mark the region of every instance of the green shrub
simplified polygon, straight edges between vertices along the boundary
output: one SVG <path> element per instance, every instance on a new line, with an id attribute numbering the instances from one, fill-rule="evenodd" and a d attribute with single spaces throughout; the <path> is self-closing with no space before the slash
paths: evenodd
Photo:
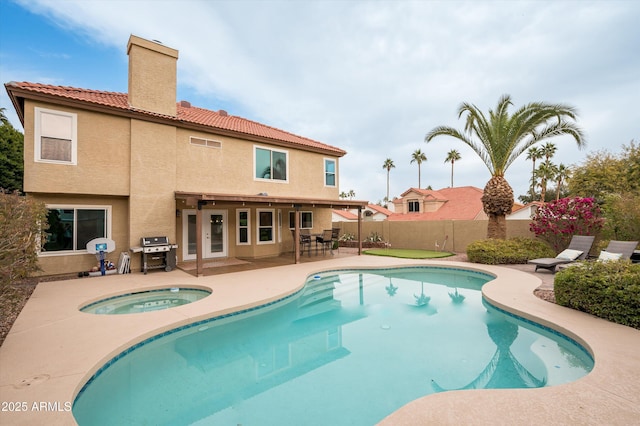
<path id="1" fill-rule="evenodd" d="M 633 264 L 629 261 L 614 261 L 606 262 L 591 261 L 582 262 L 558 272 L 555 277 L 554 288 L 556 302 L 560 305 L 586 312 L 604 319 L 617 323 L 640 329 L 640 264 Z"/>
<path id="2" fill-rule="evenodd" d="M 530 259 L 549 257 L 553 257 L 556 255 L 553 249 L 545 242 L 528 238 L 519 237 L 505 240 L 499 239 L 490 239 L 475 241 L 467 246 L 467 257 L 470 262 L 485 264 L 524 264 Z"/>

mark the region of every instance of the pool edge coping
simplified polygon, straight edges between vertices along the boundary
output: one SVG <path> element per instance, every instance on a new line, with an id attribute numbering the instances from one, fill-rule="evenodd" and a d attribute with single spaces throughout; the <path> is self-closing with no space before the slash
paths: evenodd
<path id="1" fill-rule="evenodd" d="M 196 279 L 182 272 L 148 275 L 162 281 L 173 282 L 177 280 L 184 285 L 203 285 L 212 289 L 213 295 L 224 286 L 237 284 L 240 276 L 248 277 L 272 275 L 275 283 L 283 268 L 287 268 L 287 281 L 294 280 L 336 267 L 360 269 L 370 267 L 380 267 L 380 263 L 384 263 L 384 267 L 411 266 L 434 266 L 459 267 L 497 275 L 498 277 L 483 287 L 483 294 L 490 303 L 523 317 L 548 326 L 576 340 L 592 353 L 596 363 L 593 371 L 584 378 L 570 384 L 525 391 L 524 399 L 531 405 L 533 399 L 544 405 L 543 413 L 549 413 L 549 418 L 557 422 L 559 418 L 573 418 L 563 407 L 556 407 L 557 394 L 563 394 L 568 386 L 573 394 L 592 393 L 600 387 L 598 405 L 605 408 L 611 405 L 624 408 L 624 413 L 634 414 L 634 421 L 640 413 L 637 400 L 640 391 L 638 383 L 638 356 L 629 360 L 637 364 L 620 368 L 618 357 L 625 353 L 632 355 L 633 342 L 640 344 L 640 331 L 621 326 L 575 311 L 542 301 L 531 293 L 541 282 L 532 274 L 499 266 L 480 265 L 463 262 L 430 260 L 419 261 L 408 259 L 395 260 L 364 256 L 356 258 L 337 259 L 310 264 L 292 265 L 261 270 L 258 276 L 250 271 Z M 54 362 L 38 359 L 35 365 L 28 362 L 32 357 L 20 358 L 17 353 L 27 347 L 38 352 L 28 341 L 37 346 L 49 344 L 51 339 L 36 339 L 44 328 L 68 325 L 79 320 L 70 317 L 56 318 L 56 312 L 50 313 L 51 327 L 41 323 L 27 324 L 34 321 L 32 314 L 46 308 L 38 297 L 29 301 L 25 310 L 25 318 L 19 316 L 17 330 L 12 329 L 0 351 L 0 361 L 22 360 L 12 374 L 1 373 L 0 388 L 4 400 L 16 400 L 73 401 L 88 377 L 103 364 L 91 367 L 74 366 L 74 371 L 56 372 L 47 383 L 27 389 L 16 389 L 16 380 L 10 376 L 28 377 L 48 371 L 55 372 Z M 441 422 L 458 422 L 465 419 L 477 421 L 481 419 L 482 407 L 478 407 L 476 402 L 468 401 L 465 412 L 474 407 L 473 417 L 464 417 L 448 410 L 443 411 L 436 406 L 446 407 L 460 398 L 459 392 L 446 392 L 441 394 L 427 396 L 414 401 L 382 420 L 380 424 L 415 424 L 416 420 L 436 419 Z M 51 424 L 75 424 L 72 414 L 62 412 L 52 418 L 39 413 L 30 412 L 21 414 L 11 413 L 6 417 L 14 424 L 31 424 L 44 417 Z M 182 323 L 192 322 L 203 315 L 202 309 L 196 309 L 188 315 L 181 311 L 175 315 L 163 316 L 162 324 L 155 327 L 146 327 L 148 335 L 152 335 L 162 328 L 171 329 Z M 297 291 L 305 282 L 301 278 L 297 283 L 281 286 L 253 302 L 254 306 L 265 300 Z M 604 419 L 615 424 L 616 415 L 609 410 L 591 408 L 581 414 L 588 414 L 587 419 Z M 602 336 L 612 333 L 624 335 L 627 350 L 619 348 L 613 351 L 606 347 L 611 337 L 601 342 Z M 519 401 L 522 390 L 478 390 L 473 399 L 484 400 L 480 393 L 490 394 L 508 392 L 510 400 L 514 398 Z M 73 289 L 86 284 L 79 279 L 80 283 L 53 283 L 43 287 L 42 293 L 50 293 L 53 286 Z M 521 421 L 534 415 L 540 417 L 540 407 L 535 410 L 524 409 L 517 416 Z M 138 333 L 137 339 L 126 338 L 114 339 L 124 346 L 131 346 L 135 340 L 143 340 Z M 103 343 L 101 360 L 118 350 Z M 112 276 L 100 278 L 115 282 L 122 287 L 130 288 L 129 283 L 123 285 L 121 276 L 109 280 Z M 132 282 L 145 282 L 144 276 L 130 275 Z M 73 334 L 61 339 L 73 347 Z M 506 283 L 510 277 L 519 281 L 518 286 Z M 184 307 L 194 305 L 199 302 L 165 311 L 179 310 Z M 137 288 L 151 287 L 148 281 Z M 96 321 L 89 321 L 86 327 L 91 327 Z M 621 382 L 611 384 L 612 378 Z M 243 307 L 236 304 L 235 310 Z M 601 403 L 608 400 L 612 404 Z M 500 415 L 508 416 L 506 411 Z"/>

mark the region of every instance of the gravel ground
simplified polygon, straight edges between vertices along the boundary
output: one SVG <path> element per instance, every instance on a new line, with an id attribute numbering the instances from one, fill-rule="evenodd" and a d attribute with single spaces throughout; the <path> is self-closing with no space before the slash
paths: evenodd
<path id="1" fill-rule="evenodd" d="M 10 285 L 0 287 L 0 347 L 17 317 L 36 287 L 38 279 L 29 279 Z"/>

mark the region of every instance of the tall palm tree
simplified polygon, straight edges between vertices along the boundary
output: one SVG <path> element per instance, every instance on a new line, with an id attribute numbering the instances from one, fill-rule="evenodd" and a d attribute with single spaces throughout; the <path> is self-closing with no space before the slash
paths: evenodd
<path id="1" fill-rule="evenodd" d="M 428 160 L 425 154 L 419 149 L 417 149 L 412 153 L 410 164 L 416 162 L 418 166 L 419 181 L 418 188 L 421 188 L 421 163 Z"/>
<path id="2" fill-rule="evenodd" d="M 561 163 L 557 168 L 556 179 L 557 187 L 556 196 L 556 200 L 559 200 L 561 191 L 562 184 L 571 176 L 571 171 L 568 167 Z"/>
<path id="3" fill-rule="evenodd" d="M 390 170 L 395 167 L 395 166 L 392 159 L 388 158 L 387 158 L 383 164 L 383 169 L 387 169 L 387 185 L 386 200 L 388 203 L 389 199 L 389 180 Z"/>
<path id="4" fill-rule="evenodd" d="M 540 179 L 539 185 L 541 189 L 541 197 L 540 201 L 544 203 L 546 200 L 547 185 L 548 181 L 552 181 L 556 179 L 557 171 L 557 166 L 552 163 L 545 162 L 540 164 L 536 172 L 536 177 Z"/>
<path id="5" fill-rule="evenodd" d="M 535 175 L 536 167 L 536 162 L 538 159 L 542 159 L 544 155 L 541 148 L 534 146 L 530 148 L 528 148 L 526 160 L 532 160 L 533 164 L 532 170 L 532 174 L 530 190 L 531 201 L 533 201 L 535 194 L 536 179 Z"/>
<path id="6" fill-rule="evenodd" d="M 451 186 L 453 189 L 453 181 L 454 165 L 455 161 L 457 161 L 461 159 L 460 153 L 457 150 L 453 149 L 448 152 L 447 156 L 444 161 L 445 163 L 450 162 L 451 164 Z"/>
<path id="7" fill-rule="evenodd" d="M 495 111 L 490 110 L 487 118 L 474 104 L 464 103 L 458 108 L 458 118 L 466 113 L 466 120 L 463 132 L 448 126 L 439 126 L 427 133 L 424 141 L 428 142 L 441 135 L 453 137 L 468 145 L 482 159 L 492 176 L 485 186 L 482 200 L 484 212 L 489 216 L 487 234 L 489 238 L 506 238 L 506 214 L 511 212 L 514 201 L 513 190 L 504 176 L 507 169 L 522 153 L 536 144 L 556 136 L 571 135 L 581 149 L 585 144 L 582 130 L 575 122 L 577 114 L 573 107 L 562 104 L 551 104 L 540 102 L 533 102 L 520 107 L 510 115 L 508 109 L 512 104 L 510 95 L 503 95 L 499 100 Z"/>
<path id="8" fill-rule="evenodd" d="M 542 154 L 545 158 L 545 162 L 546 164 L 550 164 L 550 159 L 554 156 L 557 149 L 557 148 L 554 143 L 548 142 L 541 147 L 541 152 Z"/>

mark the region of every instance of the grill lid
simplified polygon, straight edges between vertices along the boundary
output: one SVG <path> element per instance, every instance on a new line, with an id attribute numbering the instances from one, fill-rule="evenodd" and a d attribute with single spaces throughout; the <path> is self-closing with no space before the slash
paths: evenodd
<path id="1" fill-rule="evenodd" d="M 161 246 L 165 245 L 169 245 L 169 241 L 168 237 L 164 236 L 160 236 L 158 237 L 142 237 L 141 240 L 141 245 L 144 247 Z"/>

